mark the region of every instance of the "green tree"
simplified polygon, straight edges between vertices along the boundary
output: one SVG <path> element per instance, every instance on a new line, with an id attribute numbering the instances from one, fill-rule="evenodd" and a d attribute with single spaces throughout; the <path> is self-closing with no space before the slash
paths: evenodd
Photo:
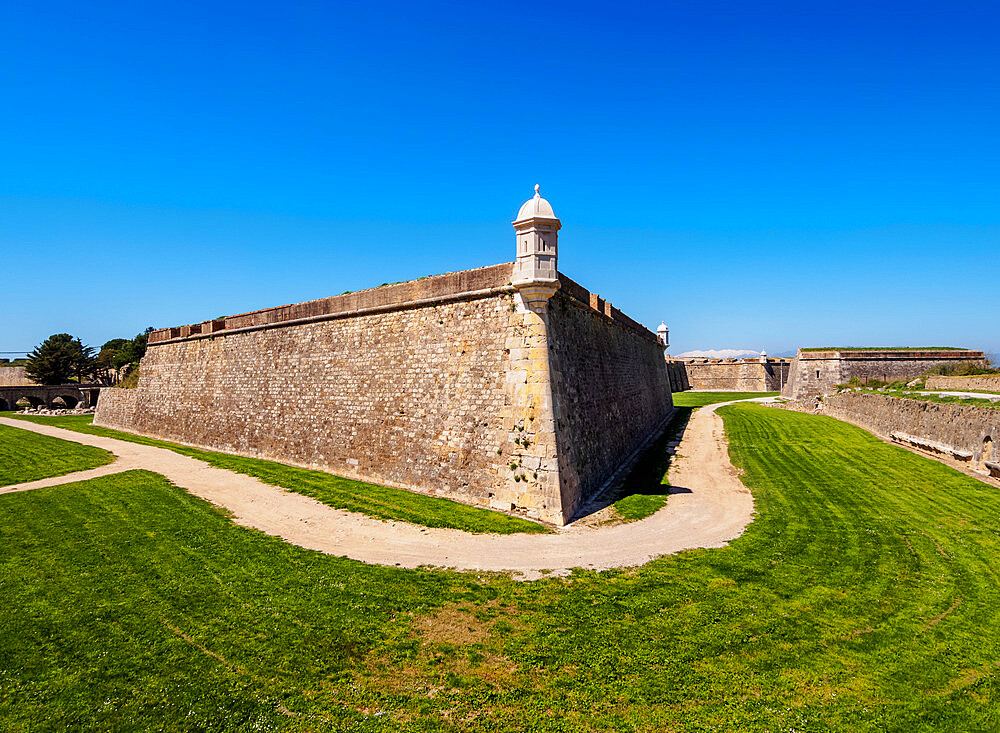
<path id="1" fill-rule="evenodd" d="M 98 380 L 105 384 L 114 384 L 117 376 L 117 370 L 122 366 L 118 362 L 122 349 L 132 343 L 129 339 L 117 338 L 107 341 L 101 348 L 95 360 L 95 370 Z"/>
<path id="2" fill-rule="evenodd" d="M 118 338 L 110 340 L 103 345 L 95 361 L 95 371 L 98 377 L 105 384 L 115 384 L 119 378 L 133 371 L 145 354 L 149 334 L 154 329 L 150 327 L 131 339 Z"/>
<path id="3" fill-rule="evenodd" d="M 39 384 L 63 384 L 75 375 L 80 382 L 94 371 L 93 348 L 82 344 L 81 340 L 68 334 L 63 333 L 52 335 L 30 353 L 26 366 L 26 375 Z"/>

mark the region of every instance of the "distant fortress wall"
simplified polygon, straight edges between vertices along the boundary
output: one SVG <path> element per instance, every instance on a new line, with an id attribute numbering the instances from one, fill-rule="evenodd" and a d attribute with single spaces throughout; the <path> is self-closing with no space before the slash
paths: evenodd
<path id="1" fill-rule="evenodd" d="M 678 382 L 688 384 L 683 389 L 714 391 L 755 392 L 779 392 L 787 379 L 791 360 L 760 357 L 743 359 L 703 359 L 699 358 L 673 359 L 668 361 L 668 369 L 684 376 L 678 378 Z"/>
<path id="2" fill-rule="evenodd" d="M 969 362 L 984 362 L 984 352 L 964 349 L 915 348 L 910 349 L 898 348 L 832 349 L 799 349 L 792 365 L 788 381 L 781 395 L 794 400 L 806 400 L 833 392 L 836 385 L 848 383 L 853 377 L 864 383 L 873 380 L 888 382 L 914 379 L 936 366 Z"/>
<path id="3" fill-rule="evenodd" d="M 27 377 L 25 367 L 23 366 L 0 366 L 0 387 L 15 386 L 25 386 L 36 385 L 33 381 Z"/>
<path id="4" fill-rule="evenodd" d="M 512 280 L 511 262 L 152 332 L 136 390 L 104 389 L 94 424 L 202 447 L 324 470 L 346 477 L 438 495 L 564 523 L 649 438 L 663 428 L 673 408 L 661 346 L 653 333 L 560 273 L 548 303 L 528 303 Z"/>

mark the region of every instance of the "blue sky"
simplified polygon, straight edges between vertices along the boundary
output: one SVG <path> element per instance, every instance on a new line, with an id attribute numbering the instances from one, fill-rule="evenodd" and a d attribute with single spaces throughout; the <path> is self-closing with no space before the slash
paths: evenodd
<path id="1" fill-rule="evenodd" d="M 4 3 L 0 16 L 0 248 L 5 275 L 0 323 L 0 352 L 29 349 L 53 332 L 68 331 L 93 344 L 140 331 L 513 259 L 512 217 L 537 182 L 562 220 L 559 269 L 652 328 L 666 319 L 674 353 L 692 349 L 765 348 L 772 353 L 807 345 L 955 345 L 1000 350 L 995 264 L 1000 240 L 1000 7 L 995 3 L 492 3 L 245 3 L 52 3 Z"/>

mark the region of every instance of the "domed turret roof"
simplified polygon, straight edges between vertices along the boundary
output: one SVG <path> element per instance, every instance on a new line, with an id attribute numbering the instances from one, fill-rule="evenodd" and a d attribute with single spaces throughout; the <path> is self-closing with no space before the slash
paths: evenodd
<path id="1" fill-rule="evenodd" d="M 525 202 L 521 207 L 515 221 L 520 221 L 533 218 L 538 218 L 557 219 L 549 202 L 540 196 L 539 191 L 540 186 L 536 183 L 534 197 Z"/>

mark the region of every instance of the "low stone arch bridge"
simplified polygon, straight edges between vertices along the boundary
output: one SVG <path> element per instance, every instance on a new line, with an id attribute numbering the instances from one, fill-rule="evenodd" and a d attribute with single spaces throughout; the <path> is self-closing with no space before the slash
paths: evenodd
<path id="1" fill-rule="evenodd" d="M 96 404 L 101 387 L 97 385 L 64 384 L 62 385 L 38 385 L 6 386 L 0 387 L 0 411 L 12 411 L 17 409 L 16 404 L 23 399 L 27 401 L 35 408 L 42 406 L 52 409 L 62 407 L 55 402 L 60 398 L 66 407 L 90 407 Z"/>

